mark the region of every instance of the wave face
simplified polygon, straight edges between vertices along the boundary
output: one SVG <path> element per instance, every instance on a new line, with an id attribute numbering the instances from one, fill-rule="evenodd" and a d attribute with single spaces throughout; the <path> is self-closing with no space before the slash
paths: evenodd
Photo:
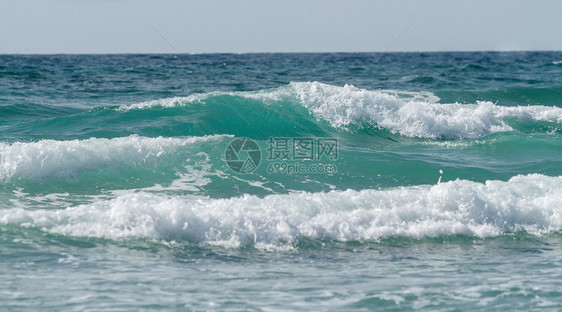
<path id="1" fill-rule="evenodd" d="M 253 246 L 259 248 L 294 248 L 303 240 L 372 241 L 394 237 L 406 237 L 417 238 L 462 235 L 482 238 L 523 231 L 533 234 L 559 232 L 562 226 L 561 199 L 562 178 L 534 174 L 514 177 L 507 181 L 489 181 L 485 183 L 457 180 L 433 185 L 394 188 L 385 190 L 335 191 L 324 193 L 301 192 L 292 194 L 260 196 L 246 195 L 225 199 L 214 199 L 206 197 L 180 196 L 173 197 L 144 192 L 122 194 L 112 199 L 99 201 L 62 210 L 40 210 L 6 209 L 0 219 L 0 223 L 39 228 L 52 233 L 75 236 L 106 238 L 110 239 L 143 238 L 201 242 L 236 248 L 243 246 Z"/>
<path id="2" fill-rule="evenodd" d="M 37 129 L 41 129 L 43 137 L 68 139 L 98 137 L 118 137 L 134 135 L 149 136 L 200 136 L 222 134 L 265 139 L 271 136 L 333 136 L 375 141 L 401 140 L 410 138 L 446 140 L 468 140 L 481 138 L 494 133 L 517 132 L 560 134 L 562 121 L 562 108 L 554 106 L 532 105 L 503 105 L 489 101 L 476 101 L 472 103 L 443 103 L 436 94 L 426 91 L 369 90 L 347 85 L 342 87 L 316 82 L 293 82 L 284 87 L 248 92 L 215 92 L 196 94 L 185 97 L 174 97 L 118 106 L 110 106 L 66 114 L 56 111 L 54 117 L 46 119 L 40 118 L 4 126 L 7 133 L 17 133 L 30 141 L 36 137 Z M 92 127 L 91 124 L 99 124 L 104 127 Z"/>
<path id="3" fill-rule="evenodd" d="M 327 121 L 331 126 L 330 133 L 342 129 L 353 129 L 369 127 L 377 127 L 406 137 L 440 139 L 473 139 L 499 132 L 509 132 L 525 126 L 548 123 L 558 126 L 562 123 L 562 108 L 537 105 L 533 106 L 501 106 L 488 101 L 478 101 L 473 104 L 439 103 L 440 99 L 430 92 L 410 92 L 387 90 L 367 90 L 348 85 L 341 87 L 315 82 L 292 82 L 289 86 L 280 88 L 255 92 L 237 92 L 200 94 L 187 97 L 177 97 L 121 106 L 118 111 L 127 111 L 140 109 L 183 108 L 190 110 L 222 110 L 227 114 L 244 115 L 247 106 L 257 110 L 257 114 L 267 115 L 266 121 L 275 125 L 287 124 L 284 128 L 301 126 L 306 123 L 310 124 L 308 129 L 303 129 L 310 133 L 323 129 L 322 121 Z M 255 130 L 267 131 L 276 129 L 263 123 L 257 123 Z M 315 122 L 302 113 L 301 106 L 307 109 L 309 114 L 317 118 Z M 282 117 L 290 115 L 303 120 L 287 120 Z M 251 126 L 248 121 L 236 120 L 240 124 L 247 127 Z M 232 103 L 238 103 L 237 107 L 231 107 Z M 277 117 L 281 120 L 270 120 Z"/>

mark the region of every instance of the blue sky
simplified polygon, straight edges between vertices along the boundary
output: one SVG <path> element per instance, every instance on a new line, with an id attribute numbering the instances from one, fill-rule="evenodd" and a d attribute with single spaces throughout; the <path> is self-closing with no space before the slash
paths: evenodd
<path id="1" fill-rule="evenodd" d="M 185 0 L 165 0 L 159 1 L 127 0 L 0 0 L 0 53 L 173 53 L 177 50 L 182 53 L 236 52 L 329 52 L 384 51 L 412 24 L 410 28 L 388 51 L 463 51 L 486 50 L 562 50 L 562 1 L 491 0 L 487 1 L 403 0 L 392 1 L 356 0 Z M 173 47 L 168 45 L 157 33 L 158 31 Z"/>

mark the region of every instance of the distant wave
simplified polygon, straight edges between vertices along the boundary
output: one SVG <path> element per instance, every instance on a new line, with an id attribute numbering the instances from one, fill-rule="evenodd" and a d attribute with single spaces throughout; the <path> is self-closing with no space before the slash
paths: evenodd
<path id="1" fill-rule="evenodd" d="M 160 107 L 166 108 L 199 105 L 219 105 L 234 97 L 261 101 L 266 109 L 288 105 L 301 105 L 317 118 L 327 121 L 336 129 L 346 129 L 352 125 L 362 126 L 369 125 L 384 128 L 407 137 L 439 139 L 474 139 L 493 133 L 511 131 L 515 130 L 508 121 L 513 120 L 524 123 L 548 122 L 562 124 L 562 108 L 545 106 L 501 106 L 488 101 L 479 101 L 473 104 L 464 104 L 452 103 L 448 104 L 438 103 L 439 98 L 429 92 L 409 92 L 386 90 L 367 90 L 348 85 L 341 87 L 315 82 L 293 82 L 288 86 L 274 89 L 250 92 L 216 92 L 164 99 L 122 106 L 117 109 L 122 111 Z"/>
<path id="2" fill-rule="evenodd" d="M 485 183 L 459 180 L 433 185 L 394 188 L 385 190 L 333 191 L 326 193 L 314 193 L 302 192 L 261 197 L 246 195 L 236 198 L 220 199 L 192 196 L 172 196 L 142 192 L 129 192 L 108 200 L 102 200 L 61 210 L 27 210 L 16 208 L 1 210 L 0 223 L 39 228 L 47 232 L 65 235 L 114 239 L 139 238 L 194 241 L 231 247 L 252 246 L 259 248 L 293 248 L 302 240 L 372 241 L 392 237 L 409 237 L 417 239 L 455 235 L 484 238 L 522 231 L 537 235 L 561 231 L 562 224 L 562 195 L 562 178 L 533 174 L 516 176 L 505 182 L 492 180 Z"/>

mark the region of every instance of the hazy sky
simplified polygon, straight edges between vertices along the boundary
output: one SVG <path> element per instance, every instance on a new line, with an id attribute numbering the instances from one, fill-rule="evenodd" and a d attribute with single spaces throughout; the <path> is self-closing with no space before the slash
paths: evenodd
<path id="1" fill-rule="evenodd" d="M 175 53 L 174 49 L 182 53 L 227 52 L 288 52 L 383 51 L 411 25 L 410 29 L 391 47 L 389 51 L 562 50 L 562 1 L 489 0 L 485 1 L 419 0 L 378 1 L 370 0 L 174 0 L 149 1 L 143 0 L 0 0 L 0 53 Z M 158 31 L 174 48 L 170 47 L 157 33 Z"/>

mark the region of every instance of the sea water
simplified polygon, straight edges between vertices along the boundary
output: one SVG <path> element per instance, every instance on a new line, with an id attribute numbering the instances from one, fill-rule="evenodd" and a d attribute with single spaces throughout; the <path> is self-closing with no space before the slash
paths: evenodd
<path id="1" fill-rule="evenodd" d="M 432 310 L 562 310 L 562 52 L 473 52 L 443 53 L 123 55 L 0 55 L 0 310 L 30 311 L 141 310 L 302 311 Z"/>

